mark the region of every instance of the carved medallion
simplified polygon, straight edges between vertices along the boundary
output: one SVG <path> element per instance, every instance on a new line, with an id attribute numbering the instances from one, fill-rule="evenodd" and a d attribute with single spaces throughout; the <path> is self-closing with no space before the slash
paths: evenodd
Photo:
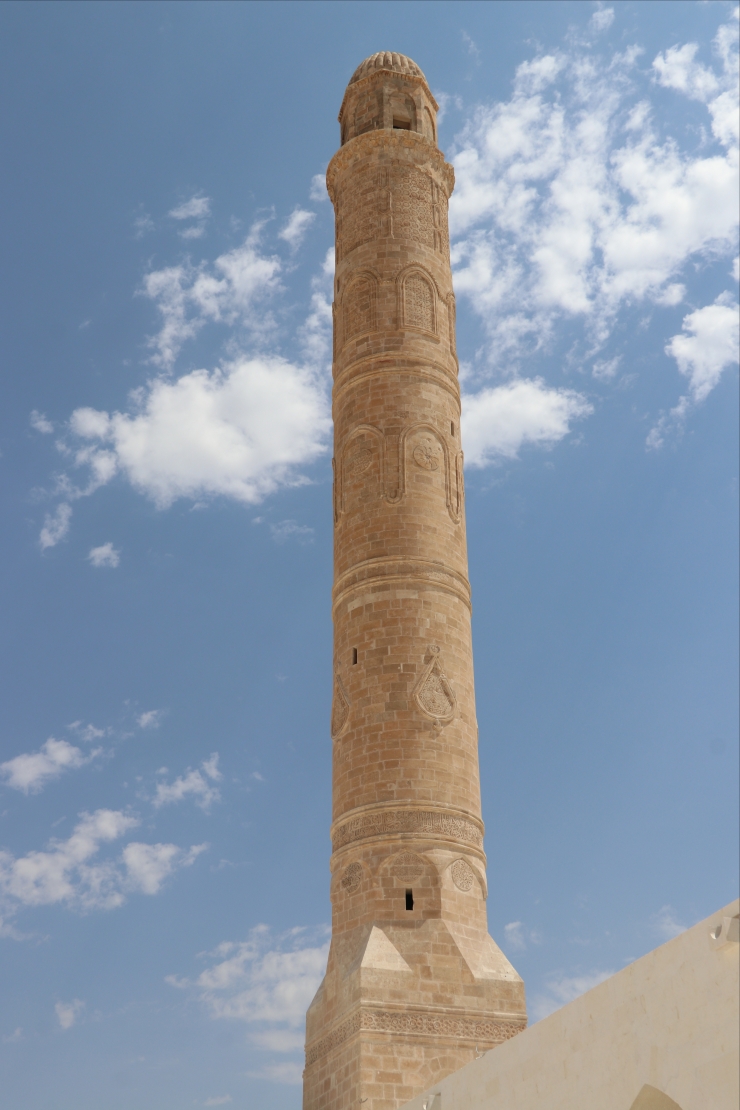
<path id="1" fill-rule="evenodd" d="M 330 730 L 332 739 L 337 740 L 345 730 L 349 720 L 350 700 L 339 674 L 335 674 L 331 720 Z"/>
<path id="2" fill-rule="evenodd" d="M 461 859 L 457 859 L 451 866 L 451 873 L 454 884 L 460 891 L 467 892 L 472 888 L 475 878 L 473 870 L 467 862 Z"/>
<path id="3" fill-rule="evenodd" d="M 431 647 L 432 658 L 424 670 L 413 691 L 414 700 L 423 713 L 432 718 L 438 723 L 447 722 L 453 719 L 456 706 L 456 699 L 451 686 L 441 667 L 439 660 L 439 647 Z"/>
<path id="4" fill-rule="evenodd" d="M 347 892 L 351 894 L 357 891 L 361 885 L 363 874 L 363 870 L 362 865 L 358 862 L 353 862 L 346 867 L 341 878 L 341 885 Z"/>
<path id="5" fill-rule="evenodd" d="M 401 853 L 395 860 L 391 868 L 391 874 L 402 881 L 407 882 L 415 881 L 424 871 L 424 865 L 422 860 L 418 856 L 413 853 Z"/>
<path id="6" fill-rule="evenodd" d="M 414 462 L 421 468 L 430 471 L 438 470 L 439 464 L 439 456 L 437 451 L 431 441 L 427 440 L 415 446 L 413 453 Z"/>

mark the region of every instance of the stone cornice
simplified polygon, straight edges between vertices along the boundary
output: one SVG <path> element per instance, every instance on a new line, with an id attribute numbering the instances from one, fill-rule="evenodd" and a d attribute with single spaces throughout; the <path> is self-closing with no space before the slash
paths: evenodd
<path id="1" fill-rule="evenodd" d="M 453 192 L 455 180 L 454 169 L 445 159 L 443 153 L 427 139 L 417 132 L 393 130 L 382 128 L 352 138 L 336 152 L 329 164 L 326 175 L 326 183 L 330 198 L 335 204 L 335 185 L 337 176 L 345 170 L 352 161 L 384 147 L 395 152 L 400 148 L 405 148 L 420 168 L 427 164 L 439 178 L 439 182 L 444 188 L 448 198 Z"/>

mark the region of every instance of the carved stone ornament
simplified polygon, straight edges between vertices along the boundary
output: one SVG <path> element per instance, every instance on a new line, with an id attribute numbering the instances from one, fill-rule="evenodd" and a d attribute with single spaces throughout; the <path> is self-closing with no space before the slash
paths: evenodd
<path id="1" fill-rule="evenodd" d="M 361 884 L 363 875 L 363 870 L 362 865 L 358 862 L 353 862 L 346 867 L 341 878 L 341 886 L 350 894 L 355 893 L 359 888 Z"/>
<path id="2" fill-rule="evenodd" d="M 358 451 L 353 455 L 349 461 L 349 470 L 354 474 L 360 474 L 365 472 L 371 465 L 373 458 L 373 452 L 369 449 L 365 448 Z"/>
<path id="3" fill-rule="evenodd" d="M 407 882 L 411 882 L 423 875 L 424 867 L 423 861 L 418 856 L 413 853 L 403 853 L 396 857 L 391 867 L 391 874 L 402 881 Z"/>
<path id="4" fill-rule="evenodd" d="M 431 647 L 432 658 L 425 668 L 413 691 L 413 697 L 417 705 L 425 715 L 440 723 L 452 721 L 455 713 L 456 701 L 454 692 L 440 665 L 438 647 Z"/>
<path id="5" fill-rule="evenodd" d="M 439 466 L 439 457 L 437 451 L 431 442 L 427 440 L 415 446 L 412 454 L 415 463 L 421 468 L 430 471 L 437 470 Z"/>
<path id="6" fill-rule="evenodd" d="M 467 892 L 472 888 L 475 880 L 475 876 L 472 867 L 465 861 L 459 858 L 451 865 L 451 873 L 454 884 L 460 891 Z"/>
<path id="7" fill-rule="evenodd" d="M 461 816 L 422 810 L 391 810 L 364 814 L 346 821 L 335 830 L 332 843 L 334 852 L 348 844 L 371 838 L 408 834 L 448 839 L 469 844 L 478 849 L 482 849 L 483 833 L 473 822 Z"/>
<path id="8" fill-rule="evenodd" d="M 335 674 L 330 732 L 333 740 L 338 739 L 346 729 L 349 721 L 350 701 L 339 673 Z"/>

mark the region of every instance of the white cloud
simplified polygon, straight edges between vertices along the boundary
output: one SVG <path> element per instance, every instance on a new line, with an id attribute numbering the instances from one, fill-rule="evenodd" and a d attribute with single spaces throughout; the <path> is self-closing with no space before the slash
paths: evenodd
<path id="1" fill-rule="evenodd" d="M 280 238 L 287 242 L 293 252 L 297 250 L 303 240 L 308 229 L 315 219 L 315 213 L 296 207 L 291 214 L 287 222 L 278 234 Z"/>
<path id="2" fill-rule="evenodd" d="M 218 257 L 210 268 L 206 262 L 196 266 L 188 262 L 151 272 L 144 277 L 142 293 L 157 304 L 163 320 L 161 331 L 149 341 L 153 363 L 167 369 L 172 366 L 184 342 L 194 337 L 207 321 L 235 326 L 243 325 L 258 333 L 265 325 L 265 314 L 255 315 L 255 306 L 280 288 L 279 276 L 281 265 L 279 258 L 263 256 L 258 249 L 262 224 L 256 223 L 243 245 Z"/>
<path id="3" fill-rule="evenodd" d="M 188 797 L 193 797 L 200 808 L 207 812 L 213 803 L 220 801 L 220 793 L 217 787 L 210 785 L 208 780 L 219 781 L 223 777 L 218 768 L 218 753 L 212 753 L 211 758 L 201 764 L 204 775 L 198 770 L 189 770 L 184 776 L 180 776 L 171 784 L 161 782 L 157 784 L 153 803 L 156 809 L 166 804 L 176 803 Z"/>
<path id="4" fill-rule="evenodd" d="M 316 202 L 329 201 L 328 193 L 326 187 L 326 176 L 324 173 L 313 175 L 309 193 L 309 200 Z"/>
<path id="5" fill-rule="evenodd" d="M 519 920 L 505 925 L 504 929 L 505 943 L 509 949 L 519 951 L 526 949 L 526 943 L 523 924 Z"/>
<path id="6" fill-rule="evenodd" d="M 621 356 L 616 356 L 610 359 L 597 360 L 593 365 L 592 370 L 592 374 L 594 378 L 600 381 L 607 381 L 611 380 L 615 377 L 621 361 Z"/>
<path id="7" fill-rule="evenodd" d="M 547 993 L 534 996 L 530 1009 L 534 1021 L 538 1021 L 548 1016 L 563 1005 L 567 1004 L 611 977 L 615 972 L 611 970 L 603 971 L 596 970 L 591 972 L 571 977 L 562 975 L 554 975 L 548 978 L 546 983 Z"/>
<path id="8" fill-rule="evenodd" d="M 68 840 L 51 839 L 47 851 L 33 851 L 16 859 L 8 851 L 0 850 L 0 897 L 11 913 L 23 906 L 37 906 L 61 903 L 78 910 L 108 910 L 122 905 L 128 892 L 156 893 L 165 878 L 179 868 L 189 866 L 206 846 L 195 846 L 186 851 L 174 845 L 128 843 L 118 859 L 95 860 L 102 846 L 120 838 L 140 823 L 137 818 L 121 811 L 100 809 L 91 814 L 84 812 Z"/>
<path id="9" fill-rule="evenodd" d="M 250 1038 L 256 1046 L 271 1052 L 291 1053 L 302 1050 L 305 1012 L 324 974 L 329 942 L 317 944 L 317 939 L 298 927 L 275 939 L 266 925 L 261 925 L 252 930 L 247 940 L 239 943 L 225 942 L 209 955 L 212 964 L 193 981 L 171 976 L 166 980 L 178 989 L 187 986 L 196 991 L 214 1019 L 232 1019 L 246 1022 L 251 1028 Z M 300 1077 L 301 1065 L 292 1063 L 268 1065 L 259 1072 L 260 1076 L 282 1082 L 294 1082 L 296 1074 Z M 327 931 L 321 930 L 322 942 Z"/>
<path id="10" fill-rule="evenodd" d="M 109 567 L 114 568 L 118 566 L 120 562 L 120 551 L 114 548 L 112 542 L 109 542 L 100 546 L 91 549 L 87 558 L 95 568 Z"/>
<path id="11" fill-rule="evenodd" d="M 739 356 L 738 323 L 738 314 L 740 307 L 729 294 L 723 294 L 712 304 L 696 310 L 684 317 L 681 334 L 672 337 L 665 348 L 667 353 L 676 359 L 680 373 L 688 378 L 691 397 L 695 404 L 703 401 L 717 384 L 726 367 L 737 365 Z"/>
<path id="12" fill-rule="evenodd" d="M 54 513 L 45 515 L 45 521 L 40 533 L 39 542 L 42 551 L 54 546 L 66 537 L 69 530 L 72 511 L 71 507 L 67 502 L 62 502 L 57 507 Z"/>
<path id="13" fill-rule="evenodd" d="M 211 199 L 202 195 L 194 195 L 193 197 L 174 208 L 167 214 L 176 220 L 195 219 L 207 218 L 210 214 Z"/>
<path id="14" fill-rule="evenodd" d="M 69 724 L 67 728 L 77 733 L 79 739 L 85 742 L 89 742 L 93 740 L 102 738 L 110 732 L 110 728 L 99 729 L 91 723 L 84 725 L 82 721 L 78 720 Z"/>
<path id="15" fill-rule="evenodd" d="M 476 64 L 480 64 L 481 56 L 480 49 L 470 35 L 465 30 L 461 30 L 461 37 L 467 52 L 475 62 Z"/>
<path id="16" fill-rule="evenodd" d="M 55 1012 L 61 1028 L 66 1031 L 74 1025 L 85 1006 L 85 1002 L 79 999 L 75 999 L 68 1003 L 58 1002 L 55 1005 Z"/>
<path id="17" fill-rule="evenodd" d="M 600 8 L 592 14 L 590 24 L 596 32 L 601 32 L 608 29 L 614 21 L 615 12 L 613 8 L 598 7 Z"/>
<path id="18" fill-rule="evenodd" d="M 179 237 L 186 240 L 192 240 L 201 238 L 205 233 L 205 226 L 201 224 L 199 225 L 195 225 L 182 229 L 178 233 Z"/>
<path id="19" fill-rule="evenodd" d="M 504 385 L 484 389 L 475 394 L 464 394 L 461 423 L 462 439 L 468 466 L 485 467 L 498 458 L 516 458 L 521 447 L 527 444 L 542 446 L 552 446 L 569 433 L 571 423 L 591 413 L 592 407 L 583 395 L 570 390 L 549 388 L 540 380 L 520 379 Z"/>
<path id="20" fill-rule="evenodd" d="M 680 922 L 677 918 L 676 911 L 669 905 L 665 905 L 652 917 L 651 922 L 652 929 L 664 942 L 669 940 L 686 930 L 688 926 Z"/>
<path id="21" fill-rule="evenodd" d="M 0 764 L 0 775 L 7 786 L 27 794 L 40 792 L 48 782 L 60 776 L 64 771 L 79 768 L 100 754 L 101 749 L 97 749 L 86 757 L 81 750 L 65 741 L 50 737 L 37 752 L 20 754 L 12 759 Z"/>
<path id="22" fill-rule="evenodd" d="M 34 429 L 42 434 L 51 434 L 54 430 L 54 426 L 52 422 L 47 419 L 45 414 L 41 413 L 34 409 L 30 415 L 30 421 L 31 425 Z"/>
<path id="23" fill-rule="evenodd" d="M 150 728 L 158 728 L 165 711 L 161 710 L 151 710 L 143 713 L 138 716 L 137 721 L 138 726 L 143 729 Z"/>
<path id="24" fill-rule="evenodd" d="M 723 39 L 714 73 L 720 94 L 706 101 L 719 149 L 684 153 L 675 140 L 659 138 L 652 127 L 650 105 L 640 93 L 635 49 L 604 59 L 574 46 L 519 65 L 510 100 L 479 108 L 457 139 L 454 159 L 457 185 L 450 204 L 453 267 L 457 294 L 467 297 L 487 328 L 490 362 L 520 357 L 547 346 L 562 321 L 581 321 L 592 353 L 606 342 L 618 312 L 641 301 L 674 305 L 684 292 L 678 276 L 692 260 L 736 251 L 738 172 L 737 143 L 726 121 L 737 116 L 734 55 Z M 678 56 L 669 51 L 657 68 L 677 89 L 681 84 Z M 699 76 L 690 51 L 680 56 L 693 75 L 680 90 L 688 95 L 712 82 Z"/>
<path id="25" fill-rule="evenodd" d="M 97 438 L 114 464 L 111 474 L 118 472 L 162 509 L 181 496 L 195 499 L 220 495 L 253 504 L 280 488 L 304 483 L 298 467 L 312 462 L 325 452 L 330 423 L 324 380 L 312 370 L 299 367 L 277 357 L 249 359 L 242 357 L 212 372 L 198 369 L 173 381 L 157 377 L 135 396 L 133 412 L 108 414 L 87 408 L 75 410 L 70 421 L 72 432 L 80 438 Z M 81 459 L 82 465 L 93 465 L 100 448 L 89 447 Z"/>
<path id="26" fill-rule="evenodd" d="M 152 845 L 138 842 L 131 842 L 123 849 L 122 860 L 126 869 L 126 888 L 150 895 L 156 894 L 166 878 L 179 868 L 192 865 L 195 860 L 208 846 L 204 844 L 192 846 L 187 853 L 173 844 L 156 844 Z"/>
<path id="27" fill-rule="evenodd" d="M 314 529 L 308 526 L 300 525 L 295 520 L 285 520 L 275 524 L 270 524 L 270 531 L 275 542 L 281 544 L 291 538 L 296 539 L 302 544 L 313 542 L 314 533 Z"/>

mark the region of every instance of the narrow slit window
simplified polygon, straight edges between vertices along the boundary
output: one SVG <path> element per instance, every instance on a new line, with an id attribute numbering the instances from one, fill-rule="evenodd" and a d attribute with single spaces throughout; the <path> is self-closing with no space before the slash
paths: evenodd
<path id="1" fill-rule="evenodd" d="M 356 666 L 358 659 L 358 653 L 357 648 L 353 648 L 352 651 L 352 664 Z"/>
<path id="2" fill-rule="evenodd" d="M 405 902 L 407 911 L 413 911 L 414 905 L 413 893 L 412 889 L 406 889 L 405 894 Z"/>
<path id="3" fill-rule="evenodd" d="M 450 426 L 450 430 L 451 436 L 453 436 L 454 438 L 455 432 L 455 427 L 454 422 L 451 422 Z"/>

